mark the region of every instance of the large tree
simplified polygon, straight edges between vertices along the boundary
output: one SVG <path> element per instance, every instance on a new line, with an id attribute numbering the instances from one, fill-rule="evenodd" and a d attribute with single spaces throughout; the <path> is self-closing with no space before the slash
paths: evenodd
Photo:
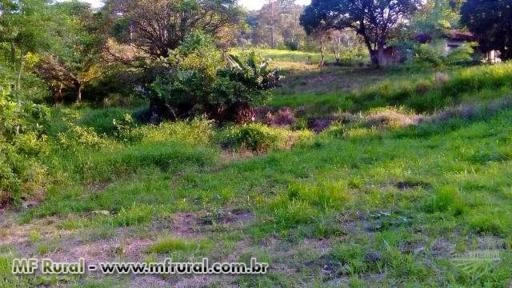
<path id="1" fill-rule="evenodd" d="M 299 22 L 299 18 L 305 6 L 298 5 L 292 0 L 270 0 L 258 11 L 253 11 L 249 17 L 248 22 L 252 29 L 252 40 L 254 44 L 264 44 L 274 48 L 280 45 L 287 45 L 288 47 L 298 49 L 300 45 L 304 40 L 306 35 Z"/>
<path id="2" fill-rule="evenodd" d="M 40 53 L 41 58 L 36 70 L 39 76 L 46 81 L 53 91 L 56 102 L 62 101 L 64 93 L 69 92 L 74 93 L 76 102 L 81 102 L 83 88 L 91 81 L 101 75 L 101 54 L 106 42 L 106 38 L 103 30 L 101 16 L 93 12 L 89 4 L 76 1 L 71 1 L 51 5 L 50 10 L 54 16 L 51 24 L 51 28 L 53 40 L 50 47 L 47 51 Z"/>
<path id="3" fill-rule="evenodd" d="M 42 0 L 0 0 L 0 59 L 16 76 L 12 84 L 15 92 L 19 92 L 22 88 L 26 66 L 26 60 L 28 55 L 41 51 L 48 48 L 51 42 L 50 32 L 48 28 L 51 18 L 48 12 L 48 1 Z"/>
<path id="4" fill-rule="evenodd" d="M 316 33 L 320 30 L 338 29 L 342 30 L 348 28 L 352 29 L 362 36 L 370 54 L 372 63 L 378 66 L 388 41 L 394 30 L 401 24 L 406 24 L 412 15 L 417 9 L 421 3 L 421 0 L 313 0 L 311 5 L 307 6 L 301 18 L 301 22 L 307 33 L 311 34 Z"/>
<path id="5" fill-rule="evenodd" d="M 466 25 L 477 38 L 480 45 L 480 49 L 484 52 L 488 52 L 493 50 L 497 50 L 501 52 L 501 58 L 504 60 L 512 59 L 512 0 L 469 0 L 463 4 L 461 11 L 462 16 L 461 20 L 462 24 Z"/>
<path id="6" fill-rule="evenodd" d="M 240 23 L 242 15 L 236 0 L 121 0 L 112 0 L 107 2 L 106 9 L 112 17 L 118 40 L 133 45 L 154 58 L 169 57 L 169 51 L 176 49 L 187 36 L 194 31 L 201 30 L 205 33 L 216 36 L 223 35 L 230 35 L 224 31 Z"/>
<path id="7" fill-rule="evenodd" d="M 414 19 L 412 21 L 412 26 L 416 33 L 427 35 L 432 38 L 438 38 L 444 35 L 445 31 L 451 29 L 456 29 L 459 24 L 460 16 L 459 11 L 460 13 L 461 0 L 426 0 L 422 6 L 415 15 Z"/>

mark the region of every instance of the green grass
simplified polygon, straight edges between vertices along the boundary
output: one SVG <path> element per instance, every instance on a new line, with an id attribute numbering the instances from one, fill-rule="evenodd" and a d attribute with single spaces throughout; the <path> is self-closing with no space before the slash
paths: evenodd
<path id="1" fill-rule="evenodd" d="M 149 176 L 137 171 L 135 179 L 119 179 L 100 193 L 85 191 L 61 191 L 50 197 L 41 206 L 31 210 L 32 216 L 61 215 L 106 209 L 114 212 L 109 216 L 88 216 L 99 219 L 92 227 L 109 223 L 114 227 L 144 225 L 177 211 L 190 211 L 226 207 L 248 207 L 256 216 L 257 221 L 244 229 L 255 243 L 272 235 L 293 243 L 308 239 L 342 237 L 356 243 L 362 239 L 364 246 L 349 246 L 342 241 L 333 251 L 333 262 L 348 263 L 342 272 L 351 276 L 385 273 L 387 284 L 405 283 L 416 285 L 428 283 L 470 285 L 506 283 L 508 267 L 501 265 L 492 268 L 478 279 L 463 277 L 454 265 L 444 266 L 442 258 L 431 260 L 432 246 L 436 240 L 445 238 L 452 243 L 467 242 L 487 234 L 505 240 L 512 236 L 511 198 L 508 191 L 512 185 L 510 174 L 512 112 L 508 111 L 491 118 L 471 122 L 455 119 L 445 123 L 378 132 L 371 137 L 342 137 L 327 133 L 301 144 L 290 151 L 278 151 L 249 160 L 231 163 L 220 168 L 213 162 L 208 162 L 204 168 L 197 170 L 192 163 L 180 163 L 189 169 L 170 170 L 152 169 Z M 183 256 L 198 247 L 196 243 L 170 238 L 155 243 L 150 250 L 154 253 L 177 251 Z M 422 254 L 407 254 L 409 241 L 417 241 L 426 252 Z M 380 257 L 377 263 L 368 262 L 366 254 L 371 251 L 379 252 Z M 500 157 L 482 156 L 482 151 L 500 151 Z M 169 175 L 183 171 L 177 178 Z M 411 183 L 402 188 L 397 183 Z M 508 254 L 503 250 L 504 263 Z M 169 180 L 174 185 L 169 190 Z M 398 232 L 400 237 L 391 236 Z M 189 203 L 184 206 L 177 203 Z"/>
<path id="2" fill-rule="evenodd" d="M 177 252 L 184 252 L 191 253 L 197 250 L 204 250 L 211 246 L 211 243 L 206 240 L 198 241 L 200 242 L 194 241 L 188 241 L 183 239 L 171 238 L 167 238 L 156 241 L 152 246 L 148 248 L 147 252 L 152 253 L 163 254 Z"/>
<path id="3" fill-rule="evenodd" d="M 151 242 L 142 252 L 143 261 L 168 255 L 181 260 L 199 259 L 206 256 L 223 261 L 230 259 L 246 261 L 253 256 L 272 265 L 270 274 L 259 277 L 233 277 L 228 284 L 217 278 L 211 286 L 238 285 L 242 287 L 300 286 L 335 287 L 346 285 L 357 287 L 509 287 L 512 273 L 512 144 L 512 110 L 505 104 L 496 109 L 486 106 L 489 101 L 500 98 L 509 92 L 510 63 L 493 67 L 451 68 L 449 80 L 442 85 L 434 83 L 432 70 L 426 69 L 412 73 L 408 68 L 378 71 L 332 67 L 324 71 L 304 71 L 291 82 L 317 75 L 352 73 L 344 81 L 364 77 L 359 83 L 347 90 L 331 91 L 307 84 L 309 91 L 296 92 L 289 81 L 274 97 L 271 106 L 309 107 L 300 117 L 327 116 L 334 112 L 352 111 L 358 121 L 340 123 L 317 135 L 310 132 L 256 125 L 217 127 L 204 119 L 151 126 L 131 127 L 126 133 L 138 136 L 127 140 L 110 132 L 110 121 L 126 111 L 121 109 L 54 109 L 48 151 L 41 159 L 48 167 L 49 182 L 44 202 L 15 214 L 20 233 L 29 225 L 49 218 L 59 231 L 65 230 L 64 236 L 42 234 L 40 230 L 30 230 L 27 243 L 35 254 L 50 254 L 65 249 L 66 237 L 79 237 L 81 243 L 93 243 L 109 239 L 143 239 Z M 411 126 L 396 124 L 370 125 L 371 118 L 382 113 L 415 116 L 417 111 L 435 111 L 468 101 L 481 109 L 471 116 L 461 113 Z M 58 283 L 53 279 L 16 278 L 9 273 L 9 262 L 14 255 L 0 251 L 0 286 L 29 286 L 35 282 L 51 285 Z M 93 279 L 61 280 L 69 286 L 110 287 L 114 282 L 112 278 Z M 307 54 L 267 50 L 282 61 L 303 61 Z M 458 261 L 456 257 L 477 254 L 482 251 L 500 254 L 499 262 L 476 257 Z M 127 284 L 134 279 L 122 278 L 122 283 Z M 399 109 L 387 107 L 394 104 L 405 108 Z"/>
<path id="4" fill-rule="evenodd" d="M 512 62 L 494 66 L 482 66 L 467 68 L 446 68 L 442 72 L 446 80 L 436 80 L 435 70 L 421 69 L 417 71 L 412 68 L 390 68 L 379 71 L 368 71 L 357 69 L 331 68 L 324 72 L 314 73 L 292 73 L 290 79 L 286 80 L 282 90 L 277 90 L 269 105 L 276 108 L 287 107 L 304 110 L 311 115 L 323 115 L 339 111 L 349 111 L 353 112 L 366 111 L 377 107 L 396 106 L 402 106 L 420 113 L 431 112 L 463 103 L 485 102 L 512 94 Z M 308 76 L 317 79 L 309 84 Z"/>

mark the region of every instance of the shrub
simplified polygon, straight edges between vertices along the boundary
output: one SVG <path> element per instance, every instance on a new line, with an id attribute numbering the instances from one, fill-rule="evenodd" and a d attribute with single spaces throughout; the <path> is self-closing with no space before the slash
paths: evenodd
<path id="1" fill-rule="evenodd" d="M 417 63 L 424 64 L 428 64 L 432 65 L 436 67 L 443 65 L 443 61 L 441 53 L 433 47 L 427 44 L 420 44 L 415 50 L 415 60 Z"/>
<path id="2" fill-rule="evenodd" d="M 89 127 L 84 127 L 73 125 L 68 131 L 61 133 L 57 136 L 57 142 L 61 148 L 71 151 L 75 151 L 80 148 L 99 149 L 106 146 L 108 142 L 94 131 L 94 129 Z"/>
<path id="3" fill-rule="evenodd" d="M 151 103 L 151 112 L 164 118 L 177 119 L 206 114 L 209 118 L 225 121 L 231 121 L 246 122 L 254 117 L 251 108 L 254 104 L 263 102 L 267 95 L 266 91 L 273 88 L 277 85 L 279 78 L 277 71 L 270 68 L 269 63 L 258 58 L 254 52 L 242 57 L 232 55 L 222 58 L 211 38 L 197 33 L 188 37 L 176 51 L 164 62 L 159 64 L 157 78 L 150 86 L 148 97 Z"/>
<path id="4" fill-rule="evenodd" d="M 117 132 L 117 128 L 114 122 L 117 119 L 122 119 L 126 117 L 125 115 L 130 112 L 129 110 L 120 108 L 110 108 L 106 109 L 97 109 L 89 111 L 86 110 L 86 112 L 84 115 L 78 122 L 79 125 L 93 128 L 98 134 L 104 134 L 112 136 Z"/>
<path id="5" fill-rule="evenodd" d="M 119 140 L 126 142 L 136 142 L 141 141 L 144 135 L 135 129 L 137 125 L 130 114 L 126 113 L 123 117 L 119 119 L 115 119 L 112 121 L 115 128 L 114 136 Z"/>
<path id="6" fill-rule="evenodd" d="M 290 127 L 294 125 L 297 121 L 296 116 L 295 118 L 295 113 L 292 109 L 288 108 L 283 108 L 278 111 L 274 113 L 268 112 L 265 118 L 265 122 L 269 125 L 282 126 L 286 126 Z"/>
<path id="7" fill-rule="evenodd" d="M 451 51 L 447 56 L 445 60 L 446 63 L 451 65 L 456 64 L 460 64 L 467 63 L 473 61 L 473 55 L 474 53 L 473 44 L 465 44 Z"/>
<path id="8" fill-rule="evenodd" d="M 274 128 L 261 124 L 253 123 L 240 126 L 229 127 L 217 135 L 217 138 L 222 147 L 237 150 L 249 150 L 257 152 L 262 152 L 274 149 L 281 149 L 288 148 L 298 141 L 311 137 L 312 133 L 308 131 L 299 131 L 293 132 L 289 130 L 281 128 Z"/>
<path id="9" fill-rule="evenodd" d="M 46 138 L 44 134 L 44 128 L 47 123 L 48 117 L 48 109 L 30 102 L 20 101 L 13 101 L 7 93 L 0 95 L 0 207 L 10 204 L 18 204 L 23 200 L 30 200 L 34 197 L 41 198 L 46 186 L 46 167 L 40 163 L 39 156 L 46 154 Z"/>

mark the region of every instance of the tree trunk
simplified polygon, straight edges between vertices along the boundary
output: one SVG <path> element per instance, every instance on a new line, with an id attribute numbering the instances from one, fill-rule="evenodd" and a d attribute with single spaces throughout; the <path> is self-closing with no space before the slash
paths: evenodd
<path id="1" fill-rule="evenodd" d="M 378 50 L 371 50 L 369 51 L 370 55 L 371 63 L 373 66 L 380 67 L 379 54 Z"/>
<path id="2" fill-rule="evenodd" d="M 59 83 L 59 86 L 55 94 L 54 99 L 55 104 L 59 104 L 62 103 L 63 95 L 63 88 L 64 88 L 62 83 Z"/>
<path id="3" fill-rule="evenodd" d="M 271 0 L 271 48 L 275 48 L 275 11 L 274 12 L 275 6 L 275 1 L 273 0 Z"/>
<path id="4" fill-rule="evenodd" d="M 20 93 L 22 84 L 22 77 L 24 66 L 24 62 L 23 51 L 20 51 L 21 54 L 20 57 L 19 71 L 18 72 L 17 79 L 16 90 L 17 94 L 19 94 Z M 19 95 L 18 95 L 18 99 L 19 97 Z"/>
<path id="5" fill-rule="evenodd" d="M 77 104 L 81 103 L 82 99 L 82 91 L 83 87 L 82 83 L 78 83 L 76 84 L 77 94 L 76 102 Z"/>
<path id="6" fill-rule="evenodd" d="M 320 42 L 321 46 L 320 49 L 321 55 L 321 59 L 319 65 L 321 67 L 323 67 L 325 64 L 325 42 L 322 34 L 320 37 Z"/>

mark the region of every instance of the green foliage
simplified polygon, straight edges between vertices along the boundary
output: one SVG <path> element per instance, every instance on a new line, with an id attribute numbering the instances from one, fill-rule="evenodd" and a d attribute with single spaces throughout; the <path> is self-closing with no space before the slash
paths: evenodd
<path id="1" fill-rule="evenodd" d="M 115 124 L 116 120 L 123 119 L 130 113 L 130 110 L 121 108 L 110 108 L 106 109 L 98 109 L 84 110 L 83 115 L 79 120 L 78 124 L 82 126 L 93 128 L 96 133 L 100 134 L 104 134 L 109 136 L 113 136 L 118 130 Z"/>
<path id="2" fill-rule="evenodd" d="M 122 208 L 112 221 L 113 227 L 124 227 L 144 224 L 150 222 L 152 218 L 153 214 L 153 208 L 149 206 L 145 205 L 134 205 L 128 209 Z"/>
<path id="3" fill-rule="evenodd" d="M 211 144 L 214 134 L 214 129 L 213 122 L 209 120 L 201 118 L 195 118 L 195 119 L 188 121 L 164 122 L 158 125 L 144 126 L 140 126 L 134 130 L 134 133 L 138 133 L 143 135 L 142 141 L 145 143 L 164 142 L 185 143 L 188 145 L 199 146 L 203 145 L 204 146 Z"/>
<path id="4" fill-rule="evenodd" d="M 442 36 L 443 32 L 447 30 L 457 28 L 459 25 L 459 6 L 458 1 L 442 0 L 430 0 L 422 2 L 423 4 L 412 20 L 412 28 L 415 32 L 424 33 L 431 36 L 435 39 Z"/>
<path id="5" fill-rule="evenodd" d="M 341 245 L 337 244 L 333 249 L 331 253 L 332 257 L 341 263 L 342 267 L 342 273 L 350 275 L 359 274 L 367 272 L 371 272 L 373 267 L 373 270 L 377 270 L 378 265 L 381 260 L 379 259 L 370 259 L 366 260 L 365 257 L 366 256 L 365 249 L 362 245 L 356 244 L 345 244 Z"/>
<path id="6" fill-rule="evenodd" d="M 63 102 L 65 94 L 71 94 L 74 101 L 78 102 L 82 101 L 82 92 L 85 85 L 102 75 L 101 54 L 106 38 L 103 32 L 100 19 L 93 12 L 89 4 L 74 1 L 57 3 L 48 7 L 53 16 L 50 26 L 52 35 L 55 35 L 48 50 L 43 52 L 35 68 L 36 74 L 47 83 L 53 93 L 55 103 Z"/>
<path id="7" fill-rule="evenodd" d="M 512 46 L 512 21 L 510 16 L 512 12 L 512 6 L 509 0 L 499 1 L 470 0 L 463 3 L 461 10 L 461 23 L 469 28 L 479 41 L 479 46 L 481 50 L 487 52 L 493 50 L 497 50 L 501 52 L 501 58 L 504 60 L 512 59 L 512 49 L 509 48 Z"/>
<path id="8" fill-rule="evenodd" d="M 430 79 L 424 79 L 420 81 L 384 81 L 378 84 L 364 89 L 360 92 L 350 96 L 349 100 L 353 103 L 350 109 L 359 110 L 366 110 L 373 107 L 380 107 L 390 105 L 403 105 L 419 112 L 431 111 L 459 103 L 466 97 L 473 99 L 479 99 L 483 98 L 479 93 L 495 91 L 502 89 L 507 90 L 511 88 L 512 74 L 512 66 L 509 62 L 504 64 L 489 66 L 479 66 L 462 69 L 451 74 L 440 73 L 436 74 Z M 490 98 L 502 96 L 502 93 L 491 93 Z"/>
<path id="9" fill-rule="evenodd" d="M 119 139 L 123 141 L 134 142 L 139 141 L 145 136 L 140 133 L 135 133 L 136 124 L 134 120 L 131 115 L 127 113 L 122 118 L 118 119 L 114 119 L 113 122 L 115 129 L 114 136 Z"/>
<path id="10" fill-rule="evenodd" d="M 176 119 L 205 114 L 212 118 L 222 120 L 235 120 L 247 109 L 265 99 L 266 95 L 265 91 L 271 89 L 276 86 L 279 79 L 277 72 L 269 68 L 268 63 L 261 60 L 253 53 L 245 57 L 233 56 L 227 57 L 228 63 L 222 61 L 219 51 L 214 46 L 212 39 L 201 34 L 190 34 L 177 51 L 174 51 L 163 68 L 164 72 L 159 74 L 155 82 L 151 85 L 151 92 L 149 96 L 153 110 L 164 117 Z"/>
<path id="11" fill-rule="evenodd" d="M 190 253 L 196 250 L 205 249 L 211 244 L 206 240 L 198 241 L 193 241 L 193 242 L 182 239 L 174 238 L 170 238 L 165 238 L 158 241 L 150 246 L 147 250 L 148 253 L 153 253 L 162 254 L 167 253 L 186 252 Z"/>
<path id="12" fill-rule="evenodd" d="M 443 63 L 442 55 L 437 49 L 433 47 L 428 44 L 420 44 L 415 51 L 415 61 L 432 65 L 435 67 L 441 66 Z"/>
<path id="13" fill-rule="evenodd" d="M 409 21 L 420 4 L 420 1 L 414 0 L 398 0 L 393 2 L 385 1 L 362 0 L 358 1 L 343 0 L 345 1 L 314 1 L 306 7 L 304 12 L 301 16 L 300 21 L 306 32 L 311 35 L 324 33 L 330 29 L 354 29 L 364 40 L 369 51 L 371 58 L 372 64 L 379 65 L 380 60 L 378 55 L 378 51 L 385 48 L 383 44 L 388 42 L 392 39 L 394 32 L 398 32 L 402 20 Z M 359 27 L 364 27 L 364 29 L 359 29 Z"/>
<path id="14" fill-rule="evenodd" d="M 72 151 L 77 151 L 77 149 L 83 149 L 83 148 L 99 150 L 100 148 L 105 147 L 108 143 L 105 139 L 96 133 L 93 128 L 72 125 L 68 131 L 61 133 L 57 136 L 57 141 L 60 147 L 67 150 Z"/>
<path id="15" fill-rule="evenodd" d="M 466 43 L 457 48 L 452 50 L 447 56 L 443 55 L 440 48 L 430 44 L 422 44 L 416 47 L 415 52 L 415 62 L 419 64 L 425 64 L 430 65 L 434 67 L 439 67 L 445 65 L 450 65 L 465 64 L 473 62 L 474 48 L 475 45 L 471 43 Z"/>
<path id="16" fill-rule="evenodd" d="M 445 62 L 450 65 L 457 64 L 465 63 L 469 63 L 473 61 L 474 49 L 475 44 L 469 44 L 467 43 L 451 51 L 446 57 Z"/>
<path id="17" fill-rule="evenodd" d="M 439 212 L 446 212 L 453 213 L 453 215 L 457 216 L 463 213 L 465 209 L 465 205 L 460 194 L 456 188 L 450 187 L 442 187 L 428 200 L 425 206 L 426 211 L 430 213 Z"/>
<path id="18" fill-rule="evenodd" d="M 0 191 L 0 206 L 11 203 L 19 204 L 22 199 L 36 198 L 40 198 L 45 186 L 45 182 L 46 168 L 39 162 L 38 157 L 44 155 L 48 152 L 48 144 L 44 135 L 44 127 L 48 117 L 48 109 L 43 106 L 37 105 L 31 103 L 17 102 L 12 101 L 8 96 L 0 96 Z"/>
<path id="19" fill-rule="evenodd" d="M 237 150 L 248 150 L 258 152 L 262 152 L 274 149 L 282 149 L 287 148 L 299 141 L 312 137 L 312 133 L 308 131 L 300 131 L 294 132 L 281 128 L 274 128 L 261 124 L 254 123 L 241 126 L 235 126 L 227 128 L 216 136 L 218 142 L 222 147 Z"/>

